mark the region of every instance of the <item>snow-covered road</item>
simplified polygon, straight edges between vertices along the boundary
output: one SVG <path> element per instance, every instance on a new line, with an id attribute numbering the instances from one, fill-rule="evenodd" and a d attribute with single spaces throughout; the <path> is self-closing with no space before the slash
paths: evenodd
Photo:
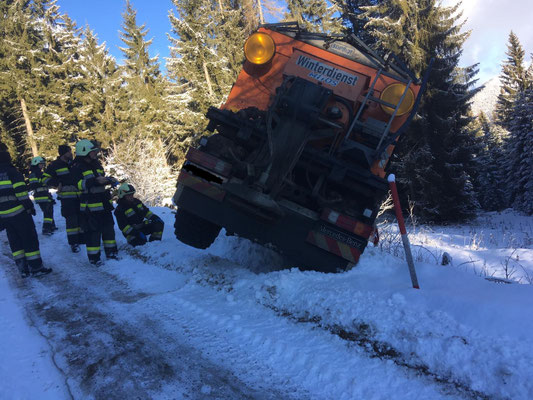
<path id="1" fill-rule="evenodd" d="M 339 275 L 280 269 L 282 262 L 274 253 L 246 241 L 221 235 L 207 252 L 181 245 L 172 235 L 173 214 L 167 209 L 154 210 L 166 221 L 164 241 L 133 250 L 118 236 L 121 258 L 97 269 L 89 265 L 84 254 L 70 254 L 63 231 L 65 222 L 59 218 L 60 231 L 52 237 L 40 238 L 44 262 L 54 268 L 54 273 L 41 279 L 21 280 L 9 260 L 5 234 L 1 234 L 0 279 L 7 292 L 0 297 L 0 310 L 22 307 L 34 329 L 19 335 L 32 341 L 34 349 L 23 348 L 23 352 L 45 361 L 33 368 L 30 383 L 23 381 L 22 374 L 10 371 L 10 365 L 25 369 L 18 361 L 22 341 L 5 328 L 24 329 L 14 313 L 4 316 L 0 329 L 3 374 L 11 374 L 13 379 L 0 383 L 0 398 L 36 398 L 31 394 L 41 390 L 41 398 L 290 399 L 533 399 L 533 337 L 533 285 L 498 285 L 456 268 L 417 263 L 421 291 L 411 289 L 408 272 L 401 260 L 369 248 L 356 269 Z"/>

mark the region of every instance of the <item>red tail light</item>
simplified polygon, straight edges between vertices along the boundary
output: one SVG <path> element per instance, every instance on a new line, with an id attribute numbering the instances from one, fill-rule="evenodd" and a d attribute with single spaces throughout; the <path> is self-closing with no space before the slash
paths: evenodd
<path id="1" fill-rule="evenodd" d="M 330 209 L 326 209 L 322 212 L 321 219 L 333 224 L 344 230 L 354 233 L 365 238 L 369 237 L 373 230 L 372 226 L 363 223 L 357 220 L 339 213 L 339 212 Z"/>

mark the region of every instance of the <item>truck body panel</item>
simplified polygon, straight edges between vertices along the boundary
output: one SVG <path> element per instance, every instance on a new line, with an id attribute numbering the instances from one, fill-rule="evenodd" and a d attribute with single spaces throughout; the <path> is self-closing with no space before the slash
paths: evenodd
<path id="1" fill-rule="evenodd" d="M 273 248 L 288 257 L 288 265 L 333 272 L 355 265 L 373 233 L 373 226 L 380 202 L 389 189 L 383 176 L 398 136 L 413 112 L 414 98 L 419 96 L 420 86 L 410 72 L 380 57 L 356 39 L 344 40 L 301 31 L 292 24 L 263 25 L 257 32 L 272 39 L 274 48 L 270 60 L 259 65 L 246 61 L 225 103 L 219 108 L 211 107 L 207 114 L 209 121 L 208 130 L 216 134 L 202 138 L 198 147 L 189 149 L 179 177 L 174 201 L 178 208 L 174 230 L 178 239 L 193 246 L 206 249 L 223 227 L 230 234 L 235 234 Z"/>

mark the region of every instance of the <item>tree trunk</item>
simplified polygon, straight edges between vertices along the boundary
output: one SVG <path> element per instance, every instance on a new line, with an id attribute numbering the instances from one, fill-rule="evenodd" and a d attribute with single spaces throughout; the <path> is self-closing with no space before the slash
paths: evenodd
<path id="1" fill-rule="evenodd" d="M 257 0 L 258 4 L 259 16 L 260 20 L 260 24 L 264 24 L 264 21 L 262 9 L 262 5 L 261 0 Z"/>
<path id="2" fill-rule="evenodd" d="M 203 67 L 206 80 L 208 87 L 209 94 L 212 96 L 213 95 L 213 91 L 210 77 L 207 69 L 207 65 L 205 61 L 203 63 Z"/>
<path id="3" fill-rule="evenodd" d="M 26 104 L 24 99 L 22 97 L 20 101 L 23 115 L 25 122 L 27 133 L 27 140 L 29 145 L 30 145 L 33 157 L 39 156 L 38 155 L 38 151 L 37 144 L 34 138 L 33 131 Z"/>

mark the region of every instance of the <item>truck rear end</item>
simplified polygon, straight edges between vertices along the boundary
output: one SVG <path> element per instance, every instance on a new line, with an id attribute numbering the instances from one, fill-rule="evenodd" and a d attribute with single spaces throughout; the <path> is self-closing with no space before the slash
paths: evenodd
<path id="1" fill-rule="evenodd" d="M 203 136 L 198 147 L 189 149 L 179 176 L 174 201 L 177 206 L 175 234 L 180 241 L 198 248 L 208 248 L 223 227 L 228 234 L 234 234 L 273 248 L 288 258 L 288 267 L 295 266 L 326 272 L 338 272 L 356 264 L 374 230 L 374 222 L 381 202 L 388 191 L 385 170 L 397 140 L 412 117 L 419 99 L 420 86 L 413 74 L 389 57 L 384 59 L 355 37 L 334 37 L 302 31 L 294 24 L 273 24 L 263 26 L 247 40 L 244 48 L 246 60 L 225 104 L 218 108 L 211 107 L 207 114 L 211 135 Z"/>

